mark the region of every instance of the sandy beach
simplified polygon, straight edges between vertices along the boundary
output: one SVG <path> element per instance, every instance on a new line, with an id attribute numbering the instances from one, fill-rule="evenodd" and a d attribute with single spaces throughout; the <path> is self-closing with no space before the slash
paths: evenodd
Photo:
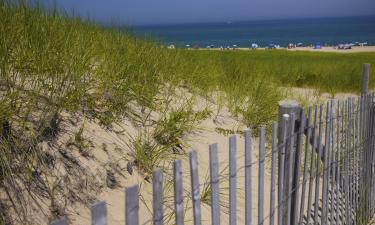
<path id="1" fill-rule="evenodd" d="M 322 52 L 331 52 L 344 53 L 348 53 L 367 52 L 375 52 L 375 46 L 362 46 L 364 47 L 358 46 L 353 46 L 352 49 L 346 49 L 346 50 L 334 48 L 335 47 L 329 46 L 331 47 L 322 47 L 322 49 L 314 49 L 311 47 L 299 47 L 291 49 L 287 49 L 287 50 L 292 51 L 303 51 Z"/>
<path id="2" fill-rule="evenodd" d="M 325 46 L 320 49 L 315 49 L 312 47 L 298 47 L 290 49 L 286 48 L 287 47 L 283 47 L 273 50 L 280 50 L 297 51 L 301 51 L 320 52 L 325 52 L 344 53 L 351 53 L 370 52 L 375 52 L 375 46 L 362 46 L 364 47 L 358 46 L 353 46 L 352 49 L 348 49 L 342 50 L 344 49 L 338 49 L 332 46 Z M 236 48 L 235 50 L 253 51 L 262 50 L 267 50 L 269 49 L 263 48 L 252 49 L 250 48 Z M 220 50 L 222 49 L 218 48 L 209 48 L 211 49 L 203 48 L 198 49 L 201 50 Z M 221 51 L 230 51 L 228 50 L 223 50 Z M 229 49 L 232 50 L 234 49 Z"/>

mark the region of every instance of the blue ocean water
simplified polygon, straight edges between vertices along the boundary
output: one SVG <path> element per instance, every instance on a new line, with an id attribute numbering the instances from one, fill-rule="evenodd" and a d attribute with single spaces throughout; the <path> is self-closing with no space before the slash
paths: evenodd
<path id="1" fill-rule="evenodd" d="M 188 45 L 193 46 L 198 45 L 201 47 L 205 47 L 209 45 L 222 46 L 228 46 L 237 45 L 240 47 L 249 47 L 252 42 L 264 46 L 272 43 L 286 46 L 290 43 L 303 43 L 306 45 L 314 44 L 318 42 L 322 44 L 335 45 L 341 43 L 368 42 L 369 45 L 375 45 L 375 16 L 373 17 L 328 18 L 264 21 L 212 23 L 195 24 L 163 25 L 141 26 L 130 28 L 130 31 L 141 37 L 151 38 L 167 45 L 172 44 L 181 47 Z"/>

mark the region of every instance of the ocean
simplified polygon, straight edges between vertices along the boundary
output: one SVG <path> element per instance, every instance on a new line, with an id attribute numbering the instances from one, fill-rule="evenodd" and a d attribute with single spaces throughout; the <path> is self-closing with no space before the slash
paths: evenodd
<path id="1" fill-rule="evenodd" d="M 216 47 L 237 45 L 239 47 L 250 47 L 252 43 L 256 43 L 261 46 L 266 46 L 270 44 L 277 44 L 282 46 L 286 46 L 290 43 L 302 43 L 305 45 L 310 45 L 318 42 L 324 45 L 335 45 L 342 43 L 366 42 L 370 45 L 375 45 L 375 16 L 373 17 L 358 17 L 336 18 L 304 19 L 263 21 L 251 21 L 233 22 L 213 23 L 191 24 L 156 25 L 131 27 L 129 30 L 138 36 L 158 41 L 166 45 L 172 44 L 179 47 L 186 47 L 186 45 L 204 47 L 211 45 Z"/>

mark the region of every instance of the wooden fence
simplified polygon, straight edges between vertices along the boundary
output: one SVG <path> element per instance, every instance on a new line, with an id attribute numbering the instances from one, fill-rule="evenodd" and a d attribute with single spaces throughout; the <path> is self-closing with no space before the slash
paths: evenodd
<path id="1" fill-rule="evenodd" d="M 294 102 L 284 102 L 280 104 L 278 123 L 273 123 L 270 148 L 266 148 L 266 131 L 264 127 L 259 128 L 259 143 L 257 160 L 253 160 L 252 131 L 248 129 L 244 131 L 244 167 L 237 167 L 237 143 L 236 136 L 229 137 L 229 172 L 225 180 L 229 182 L 228 221 L 221 221 L 221 208 L 220 185 L 224 178 L 219 172 L 218 149 L 216 143 L 209 146 L 210 197 L 211 219 L 210 223 L 214 225 L 225 224 L 237 225 L 237 190 L 238 172 L 244 169 L 245 213 L 245 225 L 257 224 L 261 225 L 288 224 L 367 224 L 374 214 L 375 204 L 375 158 L 374 154 L 375 140 L 375 95 L 367 93 L 369 66 L 365 64 L 363 91 L 361 97 L 351 97 L 343 101 L 333 100 L 328 101 L 326 106 L 321 105 L 304 109 Z M 185 218 L 184 199 L 191 198 L 193 213 L 193 223 L 197 225 L 202 224 L 200 188 L 204 185 L 199 181 L 197 152 L 193 151 L 189 153 L 191 192 L 190 196 L 184 196 L 182 165 L 180 160 L 175 161 L 173 167 L 175 224 L 180 225 L 184 224 Z M 163 172 L 158 168 L 153 174 L 153 217 L 149 224 L 161 225 L 165 222 L 163 200 Z M 125 224 L 130 225 L 139 225 L 139 186 L 135 185 L 125 188 Z M 91 206 L 92 225 L 107 225 L 107 210 L 105 202 L 97 202 Z M 51 225 L 68 225 L 66 218 L 51 222 Z M 257 168 L 258 180 L 252 180 L 253 168 Z M 269 179 L 269 192 L 265 193 L 265 178 Z M 265 176 L 266 162 L 269 163 L 269 177 Z M 258 198 L 253 200 L 252 193 L 257 188 Z M 264 195 L 269 195 L 269 202 L 265 202 Z M 257 215 L 253 215 L 255 207 Z"/>

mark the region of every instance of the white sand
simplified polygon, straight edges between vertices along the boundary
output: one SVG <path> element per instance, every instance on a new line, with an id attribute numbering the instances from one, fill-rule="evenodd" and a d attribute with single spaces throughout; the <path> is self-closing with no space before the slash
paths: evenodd
<path id="1" fill-rule="evenodd" d="M 350 53 L 369 52 L 375 52 L 375 46 L 362 46 L 364 47 L 358 46 L 353 46 L 352 49 L 348 49 L 344 50 L 335 48 L 331 46 L 327 47 L 325 46 L 320 49 L 315 49 L 312 47 L 299 47 L 290 49 L 283 47 L 274 50 L 280 50 L 297 51 L 301 51 L 320 52 L 325 52 L 344 53 Z M 268 49 L 263 48 L 259 48 L 255 50 L 248 48 L 236 48 L 236 50 L 249 51 L 263 51 Z M 199 50 L 220 50 L 219 48 L 215 48 L 209 49 L 203 48 Z M 224 51 L 233 51 L 231 50 L 221 50 Z"/>
<path id="2" fill-rule="evenodd" d="M 352 49 L 346 49 L 346 50 L 334 48 L 335 47 L 322 47 L 322 49 L 314 49 L 311 47 L 299 47 L 291 49 L 287 49 L 290 51 L 303 51 L 322 52 L 326 52 L 345 53 L 349 53 L 368 52 L 375 52 L 375 46 L 362 46 L 364 47 L 358 46 L 353 46 Z"/>

